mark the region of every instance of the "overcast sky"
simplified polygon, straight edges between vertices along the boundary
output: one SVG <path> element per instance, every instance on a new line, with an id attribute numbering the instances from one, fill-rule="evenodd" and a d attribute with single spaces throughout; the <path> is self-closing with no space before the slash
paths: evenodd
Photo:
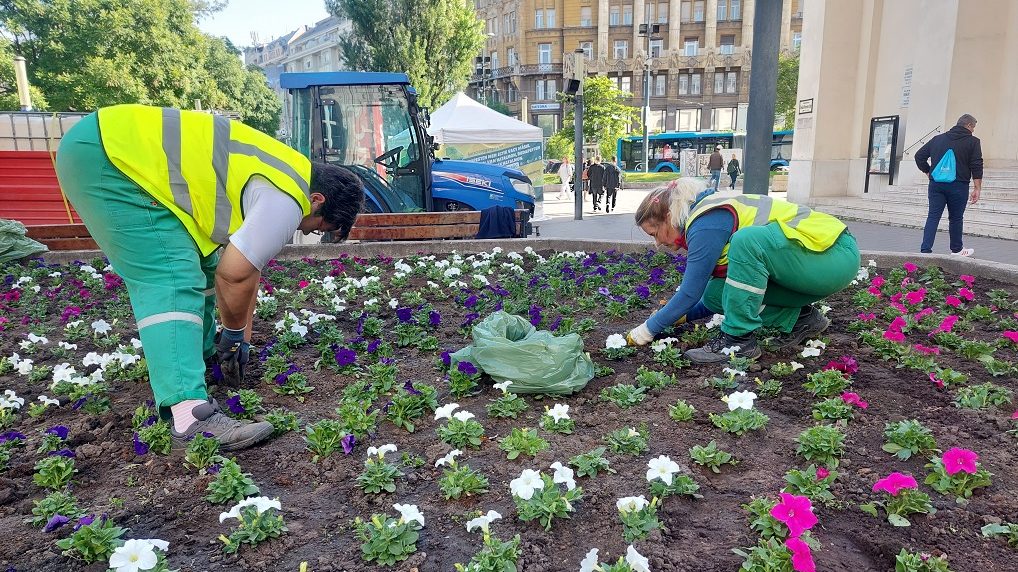
<path id="1" fill-rule="evenodd" d="M 281 36 L 304 24 L 311 25 L 328 16 L 323 0 L 231 0 L 226 8 L 212 17 L 199 22 L 199 28 L 209 34 L 216 36 L 226 36 L 238 47 L 252 45 L 251 32 L 257 32 L 262 42 Z"/>

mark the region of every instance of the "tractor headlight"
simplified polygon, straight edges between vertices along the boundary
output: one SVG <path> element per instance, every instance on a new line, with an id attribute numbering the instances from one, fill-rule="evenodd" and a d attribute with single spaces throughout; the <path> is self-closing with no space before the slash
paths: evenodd
<path id="1" fill-rule="evenodd" d="M 531 197 L 535 196 L 534 188 L 532 184 L 528 182 L 517 179 L 510 179 L 513 187 L 516 191 L 520 193 Z"/>

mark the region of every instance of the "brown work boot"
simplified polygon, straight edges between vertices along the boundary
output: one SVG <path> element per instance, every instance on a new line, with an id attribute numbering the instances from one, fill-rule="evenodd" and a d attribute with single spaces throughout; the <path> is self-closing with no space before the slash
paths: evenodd
<path id="1" fill-rule="evenodd" d="M 275 428 L 268 422 L 257 422 L 233 419 L 223 413 L 215 399 L 206 403 L 198 405 L 191 411 L 197 420 L 193 423 L 182 433 L 178 433 L 171 428 L 172 445 L 173 449 L 183 449 L 187 447 L 188 442 L 200 433 L 208 434 L 220 441 L 220 448 L 224 451 L 233 451 L 243 449 L 258 443 L 269 437 Z"/>

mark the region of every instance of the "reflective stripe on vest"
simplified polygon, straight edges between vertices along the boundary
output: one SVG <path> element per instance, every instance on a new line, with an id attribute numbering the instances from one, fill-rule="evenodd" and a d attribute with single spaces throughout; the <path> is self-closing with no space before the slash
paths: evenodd
<path id="1" fill-rule="evenodd" d="M 244 187 L 253 176 L 260 176 L 293 198 L 301 208 L 303 217 L 310 214 L 309 188 L 311 166 L 307 158 L 278 141 L 239 122 L 199 112 L 135 105 L 121 105 L 99 110 L 100 131 L 103 145 L 111 161 L 126 175 L 174 213 L 183 223 L 203 254 L 207 256 L 226 243 L 243 222 L 242 195 Z"/>
<path id="2" fill-rule="evenodd" d="M 777 221 L 785 237 L 800 243 L 806 248 L 815 252 L 822 252 L 830 248 L 847 227 L 840 220 L 828 214 L 813 210 L 805 206 L 762 195 L 729 195 L 727 196 L 709 196 L 698 203 L 690 213 L 684 229 L 685 234 L 695 219 L 709 211 L 719 208 L 727 208 L 736 214 L 736 227 L 733 233 L 744 227 L 751 226 L 762 226 Z M 724 275 L 728 262 L 729 243 L 725 245 L 716 266 L 715 275 Z"/>

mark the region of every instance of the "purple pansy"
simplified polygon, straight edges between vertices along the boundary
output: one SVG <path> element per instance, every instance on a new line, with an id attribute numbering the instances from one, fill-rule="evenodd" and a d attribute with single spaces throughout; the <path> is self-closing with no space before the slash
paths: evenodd
<path id="1" fill-rule="evenodd" d="M 476 366 L 470 361 L 460 361 L 457 365 L 457 370 L 462 373 L 468 376 L 472 376 L 478 373 Z"/>
<path id="2" fill-rule="evenodd" d="M 134 451 L 136 455 L 141 456 L 146 455 L 149 451 L 149 445 L 142 441 L 139 434 L 136 431 L 133 435 L 133 443 Z"/>
<path id="3" fill-rule="evenodd" d="M 71 520 L 69 518 L 59 514 L 54 514 L 46 523 L 42 531 L 46 533 L 52 532 L 58 529 L 69 522 Z"/>
<path id="4" fill-rule="evenodd" d="M 211 367 L 211 376 L 213 381 L 218 383 L 224 380 L 224 375 L 223 375 L 221 367 L 219 363 L 213 363 Z"/>
<path id="5" fill-rule="evenodd" d="M 298 372 L 301 370 L 295 364 L 291 364 L 286 371 L 275 376 L 274 380 L 277 385 L 284 385 L 287 381 L 290 375 Z"/>
<path id="6" fill-rule="evenodd" d="M 372 353 L 377 352 L 382 342 L 381 338 L 370 341 L 367 347 L 367 352 Z"/>
<path id="7" fill-rule="evenodd" d="M 531 305 L 528 312 L 531 324 L 536 327 L 540 324 L 543 318 L 542 315 L 542 307 L 537 305 Z"/>
<path id="8" fill-rule="evenodd" d="M 464 320 L 460 327 L 467 327 L 472 325 L 481 315 L 477 313 L 468 313 L 464 318 Z"/>
<path id="9" fill-rule="evenodd" d="M 57 425 L 50 428 L 45 431 L 45 433 L 57 436 L 60 440 L 66 440 L 69 434 L 69 429 L 65 426 L 61 425 Z"/>
<path id="10" fill-rule="evenodd" d="M 356 437 L 352 434 L 348 434 L 341 439 L 341 443 L 344 453 L 348 455 L 351 454 L 356 444 Z"/>
<path id="11" fill-rule="evenodd" d="M 229 397 L 226 401 L 226 403 L 230 412 L 236 415 L 242 415 L 246 413 L 246 409 L 241 402 L 241 398 L 239 394 Z"/>
<path id="12" fill-rule="evenodd" d="M 611 292 L 610 292 L 609 288 L 603 286 L 598 288 L 597 292 L 601 295 L 606 296 L 610 296 Z"/>
<path id="13" fill-rule="evenodd" d="M 69 449 L 66 448 L 55 451 L 50 451 L 47 456 L 61 456 L 67 458 L 75 458 L 76 456 L 74 452 Z"/>
<path id="14" fill-rule="evenodd" d="M 90 525 L 94 522 L 96 518 L 94 514 L 89 515 L 80 517 L 74 527 L 75 532 L 82 527 Z"/>
<path id="15" fill-rule="evenodd" d="M 447 367 L 451 365 L 451 352 L 448 350 L 443 350 L 441 353 L 441 359 L 444 365 Z"/>
<path id="16" fill-rule="evenodd" d="M 355 351 L 349 348 L 341 347 L 335 351 L 335 358 L 336 362 L 339 367 L 344 367 L 355 364 L 357 357 L 357 355 Z"/>
<path id="17" fill-rule="evenodd" d="M 644 285 L 640 285 L 635 288 L 636 295 L 642 299 L 646 299 L 650 297 L 651 293 L 649 287 Z"/>
<path id="18" fill-rule="evenodd" d="M 441 314 L 437 311 L 433 310 L 429 312 L 429 322 L 430 326 L 435 327 L 441 324 Z"/>
<path id="19" fill-rule="evenodd" d="M 401 323 L 407 323 L 413 321 L 413 312 L 411 308 L 405 307 L 401 307 L 396 310 L 396 314 L 398 319 Z"/>
<path id="20" fill-rule="evenodd" d="M 562 316 L 558 316 L 551 324 L 549 327 L 549 331 L 557 332 L 560 326 L 563 319 L 563 317 Z"/>
<path id="21" fill-rule="evenodd" d="M 12 430 L 2 434 L 0 434 L 0 444 L 17 441 L 23 441 L 27 439 L 26 435 L 17 431 Z"/>
<path id="22" fill-rule="evenodd" d="M 408 394 L 413 395 L 422 395 L 423 393 L 415 388 L 411 380 L 407 380 L 404 385 L 403 388 Z"/>
<path id="23" fill-rule="evenodd" d="M 478 302 L 478 297 L 472 293 L 464 302 L 464 306 L 469 309 L 475 307 Z"/>

